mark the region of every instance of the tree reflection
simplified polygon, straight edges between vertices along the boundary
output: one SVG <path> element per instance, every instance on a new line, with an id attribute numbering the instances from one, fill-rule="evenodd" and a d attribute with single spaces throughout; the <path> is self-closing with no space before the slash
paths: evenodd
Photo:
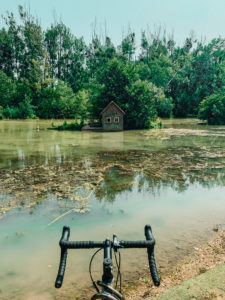
<path id="1" fill-rule="evenodd" d="M 135 176 L 135 172 L 124 172 L 124 170 L 119 166 L 113 166 L 113 167 L 105 171 L 104 176 L 104 181 L 101 183 L 96 191 L 96 197 L 100 200 L 105 199 L 109 202 L 114 202 L 116 197 L 116 196 L 125 191 L 132 191 Z"/>
<path id="2" fill-rule="evenodd" d="M 41 156 L 40 153 L 31 156 L 21 155 L 24 165 L 23 169 L 15 168 L 16 163 L 12 163 L 13 167 L 4 168 L 0 169 L 0 184 L 1 194 L 14 196 L 13 200 L 8 200 L 8 206 L 15 206 L 23 201 L 27 206 L 30 202 L 34 203 L 43 202 L 49 195 L 58 196 L 59 202 L 68 199 L 72 208 L 76 200 L 76 191 L 83 189 L 87 195 L 95 196 L 100 201 L 114 202 L 120 194 L 126 191 L 131 191 L 137 187 L 139 192 L 146 190 L 150 193 L 155 194 L 159 194 L 164 187 L 170 187 L 180 193 L 182 193 L 188 189 L 190 185 L 199 184 L 206 188 L 225 185 L 225 150 L 218 147 L 180 147 L 178 148 L 169 148 L 165 150 L 155 151 L 134 150 L 130 151 L 106 151 L 80 158 L 77 152 L 69 151 L 66 154 L 62 152 L 58 153 L 59 157 L 50 157 Z M 85 201 L 89 201 L 90 197 L 84 196 Z"/>
<path id="3" fill-rule="evenodd" d="M 179 149 L 170 149 L 170 151 L 147 152 L 141 151 L 119 152 L 108 152 L 101 156 L 103 161 L 106 156 L 108 164 L 116 161 L 117 165 L 106 170 L 103 174 L 104 181 L 99 186 L 96 193 L 96 197 L 101 201 L 103 200 L 111 202 L 115 201 L 117 195 L 125 191 L 131 191 L 134 187 L 134 180 L 137 179 L 137 184 L 139 192 L 146 189 L 153 194 L 159 194 L 162 189 L 166 187 L 170 187 L 179 193 L 183 193 L 188 189 L 190 185 L 199 184 L 206 188 L 211 188 L 215 186 L 225 186 L 225 161 L 224 150 L 220 149 L 213 149 L 184 147 Z"/>

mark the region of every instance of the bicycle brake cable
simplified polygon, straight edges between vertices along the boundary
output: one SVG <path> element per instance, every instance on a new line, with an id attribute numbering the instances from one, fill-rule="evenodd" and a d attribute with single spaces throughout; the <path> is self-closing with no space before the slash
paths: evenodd
<path id="1" fill-rule="evenodd" d="M 116 280 L 115 289 L 117 289 L 118 281 L 119 277 L 120 279 L 120 293 L 122 293 L 122 275 L 120 270 L 121 266 L 121 255 L 119 251 L 117 249 L 117 251 L 119 254 L 119 264 L 118 261 L 116 251 L 114 250 L 115 261 L 117 266 L 117 275 Z"/>
<path id="2" fill-rule="evenodd" d="M 101 251 L 99 250 L 102 250 L 102 248 L 99 249 L 93 254 L 89 264 L 89 273 L 93 286 L 99 294 L 100 291 L 97 285 L 92 276 L 91 270 L 92 264 L 92 262 L 97 253 Z"/>

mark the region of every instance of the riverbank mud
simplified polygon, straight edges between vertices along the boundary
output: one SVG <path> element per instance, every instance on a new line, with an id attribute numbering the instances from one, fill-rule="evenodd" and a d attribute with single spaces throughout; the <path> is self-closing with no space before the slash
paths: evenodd
<path id="1" fill-rule="evenodd" d="M 145 273 L 140 277 L 136 286 L 134 287 L 126 287 L 126 299 L 129 300 L 133 299 L 138 300 L 143 299 L 151 297 L 156 297 L 160 296 L 163 291 L 167 289 L 177 285 L 186 280 L 194 277 L 200 274 L 204 273 L 208 270 L 213 269 L 217 265 L 225 262 L 225 230 L 223 230 L 216 234 L 215 237 L 206 243 L 194 248 L 192 253 L 174 266 L 170 266 L 164 270 L 159 268 L 159 272 L 161 279 L 161 285 L 158 287 L 153 286 L 152 282 L 149 277 L 149 274 L 146 269 Z M 204 299 L 216 299 L 221 296 L 214 294 L 214 297 Z M 214 229 L 219 227 L 218 224 Z M 216 292 L 216 285 L 215 290 Z"/>

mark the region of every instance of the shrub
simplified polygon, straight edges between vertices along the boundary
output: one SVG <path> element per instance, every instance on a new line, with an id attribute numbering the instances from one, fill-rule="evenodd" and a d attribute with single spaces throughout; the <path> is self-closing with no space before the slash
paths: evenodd
<path id="1" fill-rule="evenodd" d="M 18 106 L 19 107 L 13 106 L 9 107 L 9 106 L 2 110 L 2 115 L 4 118 L 15 119 L 19 119 L 34 118 L 33 107 L 31 104 L 31 99 L 27 96 L 26 95 L 24 101 L 20 102 Z"/>
<path id="2" fill-rule="evenodd" d="M 33 108 L 33 107 L 31 104 L 31 99 L 27 96 L 26 95 L 24 101 L 20 102 L 18 106 L 19 107 L 13 106 L 10 107 L 8 106 L 4 109 L 2 114 L 3 116 L 3 117 L 11 119 L 23 119 L 30 118 L 34 117 Z"/>
<path id="3" fill-rule="evenodd" d="M 25 97 L 24 101 L 20 102 L 18 107 L 19 109 L 19 118 L 23 119 L 28 118 L 33 118 L 34 116 L 33 108 L 34 108 L 32 104 L 31 105 L 31 100 L 29 96 L 25 96 Z"/>
<path id="4" fill-rule="evenodd" d="M 3 118 L 3 108 L 4 107 L 0 106 L 0 120 L 4 119 Z"/>
<path id="5" fill-rule="evenodd" d="M 170 118 L 172 117 L 172 113 L 174 106 L 172 98 L 165 98 L 167 97 L 163 94 L 165 93 L 161 93 L 157 96 L 159 97 L 156 97 L 155 102 L 156 109 L 159 117 L 164 118 Z"/>
<path id="6" fill-rule="evenodd" d="M 84 90 L 80 91 L 76 94 L 74 94 L 72 89 L 65 83 L 59 80 L 50 80 L 47 86 L 42 87 L 39 104 L 37 108 L 37 115 L 41 118 L 47 118 L 45 119 L 52 118 L 85 118 L 88 105 L 88 92 Z"/>
<path id="7" fill-rule="evenodd" d="M 156 121 L 150 123 L 150 128 L 155 129 L 161 129 L 163 125 L 162 124 L 162 120 L 159 118 L 157 118 Z"/>
<path id="8" fill-rule="evenodd" d="M 3 111 L 3 117 L 6 118 L 11 119 L 15 119 L 19 118 L 19 108 L 17 107 L 11 107 L 7 106 Z"/>
<path id="9" fill-rule="evenodd" d="M 72 130 L 77 131 L 81 130 L 84 124 L 82 120 L 81 121 L 80 123 L 76 122 L 70 123 L 68 124 L 65 120 L 64 123 L 62 125 L 56 126 L 55 126 L 53 122 L 52 124 L 52 128 L 48 128 L 50 129 L 61 130 Z"/>
<path id="10" fill-rule="evenodd" d="M 213 94 L 202 101 L 200 104 L 198 116 L 199 119 L 206 120 L 208 121 L 208 124 L 215 125 L 224 125 L 225 123 L 225 96 L 220 94 Z"/>

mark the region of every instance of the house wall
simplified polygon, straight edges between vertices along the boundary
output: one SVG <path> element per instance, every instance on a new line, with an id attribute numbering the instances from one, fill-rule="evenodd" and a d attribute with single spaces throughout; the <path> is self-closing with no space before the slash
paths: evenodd
<path id="1" fill-rule="evenodd" d="M 114 106 L 110 106 L 102 115 L 102 124 L 103 130 L 108 131 L 119 131 L 123 130 L 123 114 Z M 111 123 L 106 123 L 106 118 L 109 118 L 107 117 L 111 117 Z M 119 123 L 115 123 L 114 120 L 115 117 L 119 117 Z"/>

